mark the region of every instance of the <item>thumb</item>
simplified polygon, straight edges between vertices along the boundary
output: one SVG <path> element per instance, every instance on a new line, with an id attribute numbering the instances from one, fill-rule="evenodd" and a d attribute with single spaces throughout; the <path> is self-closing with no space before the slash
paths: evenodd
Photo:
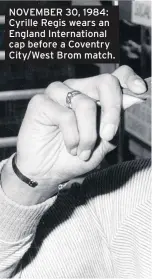
<path id="1" fill-rule="evenodd" d="M 126 65 L 124 65 L 120 67 L 113 72 L 113 75 L 117 77 L 120 83 L 123 88 L 127 88 L 134 93 L 138 94 L 142 94 L 143 93 L 147 90 L 145 82 L 141 77 L 136 74 L 132 68 Z"/>

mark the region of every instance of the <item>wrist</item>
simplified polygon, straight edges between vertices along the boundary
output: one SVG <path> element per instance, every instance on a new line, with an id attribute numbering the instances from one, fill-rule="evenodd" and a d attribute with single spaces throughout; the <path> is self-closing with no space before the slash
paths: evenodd
<path id="1" fill-rule="evenodd" d="M 41 164 L 40 162 L 36 168 L 35 166 L 37 162 L 35 162 L 36 159 L 31 162 L 30 157 L 25 159 L 21 158 L 17 151 L 16 156 L 15 163 L 17 167 L 22 174 L 28 178 L 33 181 L 35 181 L 38 183 L 39 189 L 41 186 L 43 190 L 49 186 L 49 189 L 53 191 L 57 192 L 58 185 L 65 182 L 61 179 L 63 178 L 58 175 L 52 174 L 54 175 L 46 175 L 46 171 L 45 170 L 41 171 L 40 167 L 43 162 L 41 159 Z M 36 188 L 38 188 L 37 185 Z M 48 165 L 47 167 L 49 168 Z"/>
<path id="2" fill-rule="evenodd" d="M 58 190 L 58 185 L 54 182 L 53 184 L 52 181 L 41 180 L 37 181 L 39 185 L 35 188 L 30 187 L 30 186 L 21 180 L 14 172 L 12 166 L 12 159 L 15 155 L 11 156 L 3 167 L 1 173 L 1 178 L 2 188 L 5 194 L 12 200 L 19 204 L 26 205 L 32 205 L 37 204 L 43 202 L 56 194 Z"/>

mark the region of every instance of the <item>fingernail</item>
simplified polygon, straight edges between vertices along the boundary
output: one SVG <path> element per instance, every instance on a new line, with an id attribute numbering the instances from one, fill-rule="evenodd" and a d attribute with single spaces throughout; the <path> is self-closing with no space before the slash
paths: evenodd
<path id="1" fill-rule="evenodd" d="M 144 89 L 146 87 L 144 81 L 141 80 L 141 79 L 138 79 L 134 80 L 135 85 L 140 86 L 144 86 Z"/>
<path id="2" fill-rule="evenodd" d="M 88 160 L 89 159 L 91 154 L 91 150 L 86 150 L 82 151 L 79 155 L 79 158 L 84 161 Z"/>
<path id="3" fill-rule="evenodd" d="M 102 138 L 108 141 L 112 140 L 112 139 L 116 133 L 117 132 L 117 128 L 116 125 L 112 124 L 105 124 L 105 125 L 104 127 L 100 133 L 101 134 L 101 138 Z"/>
<path id="4" fill-rule="evenodd" d="M 74 148 L 70 151 L 71 155 L 76 156 L 77 154 L 77 147 Z"/>

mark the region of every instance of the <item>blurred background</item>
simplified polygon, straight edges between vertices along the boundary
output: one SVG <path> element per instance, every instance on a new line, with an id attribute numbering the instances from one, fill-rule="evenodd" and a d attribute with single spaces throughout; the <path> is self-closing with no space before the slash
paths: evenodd
<path id="1" fill-rule="evenodd" d="M 86 77 L 104 73 L 112 73 L 118 66 L 126 64 L 132 67 L 141 77 L 146 78 L 151 77 L 151 37 L 150 14 L 149 5 L 150 1 L 140 1 L 142 5 L 135 10 L 139 12 L 138 20 L 134 19 L 135 9 L 134 4 L 138 1 L 100 1 L 74 0 L 65 2 L 71 5 L 119 5 L 120 23 L 120 64 L 66 64 L 60 64 L 50 61 L 40 62 L 16 63 L 4 61 L 0 61 L 0 160 L 7 158 L 16 150 L 16 139 L 27 105 L 29 101 L 29 97 L 33 89 L 37 89 L 36 93 L 41 89 L 45 88 L 50 83 L 58 80 L 63 81 L 68 78 L 75 78 Z M 139 105 L 135 105 L 122 115 L 122 119 L 119 132 L 119 143 L 117 149 L 108 155 L 106 159 L 106 166 L 116 163 L 137 158 L 146 158 L 151 156 L 151 97 L 149 93 L 147 101 Z M 0 19 L 0 51 L 4 51 L 4 32 L 5 28 Z M 8 1 L 0 1 L 0 15 L 4 15 L 6 10 L 9 5 Z M 51 1 L 38 1 L 40 6 L 47 5 L 51 7 Z M 56 6 L 60 6 L 60 1 L 56 1 Z"/>

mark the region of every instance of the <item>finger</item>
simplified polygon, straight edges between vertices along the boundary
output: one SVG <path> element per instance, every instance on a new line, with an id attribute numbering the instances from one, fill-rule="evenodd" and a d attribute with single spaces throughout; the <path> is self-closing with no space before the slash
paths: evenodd
<path id="1" fill-rule="evenodd" d="M 72 107 L 74 110 L 76 115 L 79 133 L 79 144 L 77 154 L 78 155 L 80 159 L 85 161 L 89 159 L 96 143 L 97 139 L 97 123 L 96 125 L 97 117 L 97 108 L 96 104 L 92 99 L 87 96 L 83 94 L 81 94 L 72 99 Z"/>
<path id="2" fill-rule="evenodd" d="M 62 115 L 62 119 L 61 117 L 59 125 L 61 130 L 61 131 L 63 135 L 64 142 L 68 152 L 72 155 L 75 156 L 77 155 L 77 150 L 79 142 L 79 132 L 78 130 L 76 117 L 73 111 L 68 109 L 65 109 L 64 107 L 64 112 Z"/>
<path id="3" fill-rule="evenodd" d="M 46 89 L 44 93 L 46 95 L 52 100 L 61 105 L 65 107 L 67 107 L 66 102 L 66 97 L 68 93 L 68 92 L 72 91 L 72 89 L 61 82 L 57 81 L 58 82 L 54 82 L 49 85 Z"/>
<path id="4" fill-rule="evenodd" d="M 129 89 L 133 92 L 138 94 L 142 94 L 142 93 L 146 92 L 147 88 L 146 89 L 146 84 L 143 79 L 134 72 L 133 69 L 128 66 L 124 65 L 118 68 L 118 69 L 114 71 L 112 75 L 113 75 L 118 78 L 122 87 L 124 88 L 128 88 Z"/>
<path id="5" fill-rule="evenodd" d="M 99 99 L 102 111 L 101 117 L 100 134 L 100 135 L 103 139 L 108 140 L 106 141 L 111 140 L 114 136 L 118 128 L 120 119 L 121 103 L 121 90 L 119 82 L 117 78 L 109 74 L 102 74 L 104 75 L 100 75 L 89 78 L 81 79 L 74 79 L 65 81 L 67 85 L 72 87 L 77 90 L 83 89 L 81 91 L 85 94 L 98 101 Z"/>
<path id="6" fill-rule="evenodd" d="M 119 125 L 121 108 L 122 96 L 121 90 L 119 82 L 117 78 L 109 74 L 105 74 L 101 76 L 99 76 L 99 80 L 97 84 L 97 88 L 99 96 L 101 107 L 101 115 L 100 134 L 101 138 L 107 141 L 113 140 L 112 139 L 116 133 Z"/>
<path id="7" fill-rule="evenodd" d="M 100 76 L 103 76 L 101 75 L 97 75 L 99 76 L 95 76 L 87 78 L 73 79 L 69 79 L 65 81 L 64 80 L 64 84 L 71 88 L 74 88 L 72 89 L 80 91 L 84 94 L 95 100 L 99 100 L 98 92 L 97 92 L 96 88 L 96 84 L 99 79 Z"/>
<path id="8" fill-rule="evenodd" d="M 94 101 L 90 98 L 84 94 L 80 94 L 75 96 L 71 99 L 72 109 L 74 110 L 76 117 L 79 134 L 79 145 L 77 155 L 83 160 L 88 160 L 95 145 L 97 137 L 96 124 L 96 105 Z M 50 98 L 62 105 L 66 107 L 66 97 L 68 93 L 74 89 L 70 88 L 66 85 L 60 82 L 58 82 L 50 85 L 47 89 L 45 93 Z"/>
<path id="9" fill-rule="evenodd" d="M 77 153 L 75 149 L 78 146 L 79 142 L 79 135 L 78 131 L 76 118 L 74 112 L 60 105 L 44 95 L 35 95 L 30 102 L 28 107 L 28 111 L 31 110 L 31 114 L 34 118 L 38 119 L 38 122 L 42 123 L 42 127 L 44 127 L 44 129 L 48 134 L 48 129 L 46 129 L 46 125 L 51 128 L 55 126 L 59 127 L 60 130 L 62 134 L 64 142 L 68 152 L 72 154 L 72 155 L 76 155 Z M 34 110 L 36 115 L 35 117 L 34 115 Z"/>

